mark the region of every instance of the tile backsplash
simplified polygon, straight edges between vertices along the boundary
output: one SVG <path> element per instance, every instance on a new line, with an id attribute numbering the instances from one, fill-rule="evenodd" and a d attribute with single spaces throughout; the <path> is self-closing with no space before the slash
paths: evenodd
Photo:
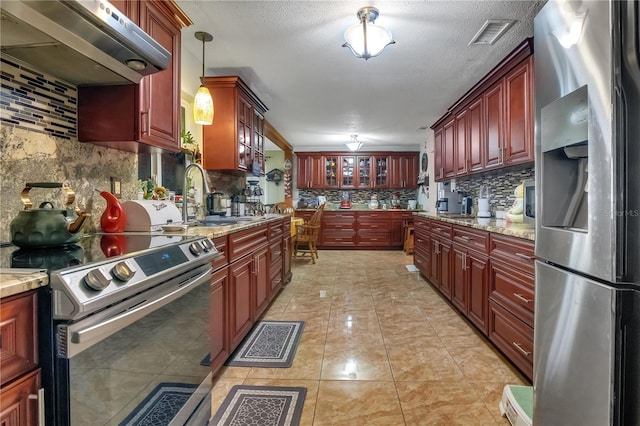
<path id="1" fill-rule="evenodd" d="M 467 178 L 456 181 L 456 191 L 466 196 L 472 196 L 474 203 L 474 211 L 477 211 L 477 202 L 480 186 L 484 185 L 489 188 L 490 196 L 490 210 L 493 215 L 498 210 L 508 210 L 512 205 L 515 199 L 514 190 L 524 181 L 535 180 L 535 175 L 533 165 L 525 168 L 511 169 L 503 169 L 478 175 L 474 175 Z"/>
<path id="2" fill-rule="evenodd" d="M 387 203 L 390 207 L 393 193 L 398 192 L 402 208 L 406 208 L 410 199 L 417 199 L 417 190 L 363 190 L 348 190 L 352 203 L 368 203 L 372 195 L 376 193 L 379 204 Z M 325 196 L 329 204 L 340 204 L 343 190 L 327 190 L 319 189 L 317 190 L 303 189 L 298 190 L 298 198 L 301 200 L 307 200 L 316 201 L 318 196 Z"/>

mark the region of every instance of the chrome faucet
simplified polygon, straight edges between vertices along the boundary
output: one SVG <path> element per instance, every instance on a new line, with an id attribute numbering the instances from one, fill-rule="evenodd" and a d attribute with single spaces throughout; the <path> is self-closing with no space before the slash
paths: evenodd
<path id="1" fill-rule="evenodd" d="M 185 169 L 184 177 L 183 192 L 183 200 L 182 209 L 183 223 L 187 225 L 188 219 L 188 187 L 187 189 L 189 172 L 193 167 L 199 170 L 201 174 L 203 182 L 203 197 L 205 197 L 210 191 L 207 179 L 208 177 L 206 172 L 199 163 L 190 163 Z"/>

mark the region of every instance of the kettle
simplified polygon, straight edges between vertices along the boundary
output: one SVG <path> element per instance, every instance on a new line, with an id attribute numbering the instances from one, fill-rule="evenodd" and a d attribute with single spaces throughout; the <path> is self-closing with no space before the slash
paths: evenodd
<path id="1" fill-rule="evenodd" d="M 21 194 L 24 209 L 10 222 L 10 231 L 13 244 L 20 247 L 36 248 L 41 247 L 61 246 L 78 242 L 83 235 L 82 228 L 90 214 L 70 207 L 75 200 L 75 194 L 71 188 L 60 183 L 44 182 L 27 183 Z M 67 193 L 67 200 L 64 209 L 56 209 L 52 202 L 46 201 L 41 203 L 38 208 L 32 210 L 32 204 L 27 193 L 33 188 L 61 188 Z"/>

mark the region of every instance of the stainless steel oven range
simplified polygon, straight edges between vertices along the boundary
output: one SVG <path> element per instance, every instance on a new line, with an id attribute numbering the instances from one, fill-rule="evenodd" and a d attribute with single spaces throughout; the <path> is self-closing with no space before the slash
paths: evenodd
<path id="1" fill-rule="evenodd" d="M 210 350 L 208 296 L 212 260 L 220 255 L 209 238 L 158 234 L 152 235 L 109 234 L 86 237 L 74 246 L 42 250 L 13 250 L 10 255 L 10 266 L 47 269 L 51 285 L 41 288 L 39 303 L 40 358 L 43 369 L 43 386 L 48 390 L 46 400 L 46 425 L 116 425 L 132 415 L 138 406 L 159 383 L 178 383 L 192 386 L 194 391 L 181 416 L 200 403 L 208 391 L 206 387 L 209 367 L 200 363 Z M 8 248 L 3 248 L 2 255 L 4 264 Z"/>

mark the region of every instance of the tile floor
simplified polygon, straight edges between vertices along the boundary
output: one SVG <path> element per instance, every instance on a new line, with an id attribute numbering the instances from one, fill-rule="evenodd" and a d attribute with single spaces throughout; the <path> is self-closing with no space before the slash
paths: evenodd
<path id="1" fill-rule="evenodd" d="M 306 321 L 305 328 L 292 368 L 285 369 L 223 367 L 215 379 L 212 394 L 212 414 L 216 411 L 230 388 L 236 384 L 288 386 L 305 386 L 308 390 L 301 421 L 301 425 L 509 425 L 508 421 L 500 416 L 498 405 L 504 384 L 528 384 L 526 380 L 419 275 L 405 269 L 414 259 L 400 251 L 324 251 L 314 266 L 306 259 L 293 261 L 293 278 L 273 302 L 262 319 Z"/>

